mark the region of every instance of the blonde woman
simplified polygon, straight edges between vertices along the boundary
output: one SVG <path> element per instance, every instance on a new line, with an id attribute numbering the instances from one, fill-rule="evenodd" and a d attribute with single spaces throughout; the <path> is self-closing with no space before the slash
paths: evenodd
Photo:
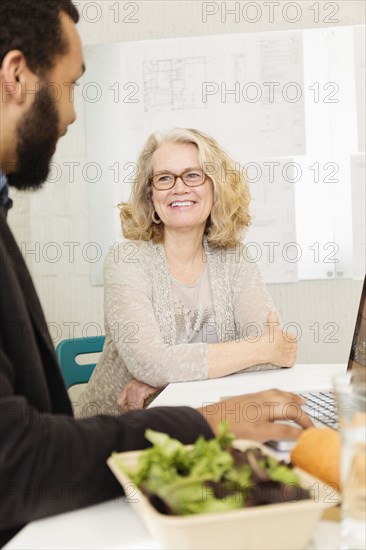
<path id="1" fill-rule="evenodd" d="M 293 366 L 296 354 L 296 342 L 282 331 L 270 297 L 263 284 L 256 265 L 247 254 L 242 241 L 243 234 L 250 222 L 248 208 L 250 199 L 248 189 L 240 169 L 214 139 L 197 130 L 176 128 L 164 133 L 154 133 L 148 139 L 138 159 L 137 174 L 129 202 L 122 204 L 120 213 L 124 238 L 129 239 L 111 249 L 105 263 L 105 319 L 106 341 L 101 358 L 79 403 L 78 415 L 87 416 L 97 413 L 118 413 L 124 407 L 143 407 L 147 399 L 169 383 L 217 378 L 241 371 Z M 245 380 L 240 391 L 245 391 Z"/>

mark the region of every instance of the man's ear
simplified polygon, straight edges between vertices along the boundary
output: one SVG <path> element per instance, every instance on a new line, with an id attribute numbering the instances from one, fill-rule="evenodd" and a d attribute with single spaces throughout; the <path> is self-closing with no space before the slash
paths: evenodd
<path id="1" fill-rule="evenodd" d="M 2 101 L 6 103 L 12 101 L 21 104 L 25 102 L 26 98 L 36 93 L 39 88 L 39 77 L 30 70 L 27 64 L 24 54 L 19 50 L 10 50 L 5 56 L 0 68 L 1 88 Z"/>

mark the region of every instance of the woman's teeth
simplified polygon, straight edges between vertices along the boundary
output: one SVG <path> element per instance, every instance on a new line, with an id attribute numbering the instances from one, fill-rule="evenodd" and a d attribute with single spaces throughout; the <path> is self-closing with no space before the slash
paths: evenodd
<path id="1" fill-rule="evenodd" d="M 171 204 L 172 207 L 183 206 L 190 206 L 194 204 L 193 201 L 176 201 Z"/>

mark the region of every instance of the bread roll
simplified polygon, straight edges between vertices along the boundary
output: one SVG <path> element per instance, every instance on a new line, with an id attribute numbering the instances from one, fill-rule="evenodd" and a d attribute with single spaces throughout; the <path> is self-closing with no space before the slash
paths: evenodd
<path id="1" fill-rule="evenodd" d="M 300 436 L 296 444 L 291 453 L 291 462 L 305 471 L 327 483 L 333 485 L 338 491 L 340 487 L 340 434 L 336 431 L 330 428 L 319 428 L 313 427 L 304 431 Z"/>

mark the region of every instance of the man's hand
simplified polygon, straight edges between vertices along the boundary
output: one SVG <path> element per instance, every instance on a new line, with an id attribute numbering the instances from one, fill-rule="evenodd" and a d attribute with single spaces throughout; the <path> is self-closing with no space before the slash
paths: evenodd
<path id="1" fill-rule="evenodd" d="M 238 438 L 251 439 L 261 442 L 272 440 L 288 440 L 297 439 L 304 428 L 312 427 L 313 423 L 301 408 L 304 399 L 295 394 L 274 389 L 266 391 L 238 396 L 216 403 L 206 403 L 202 408 L 198 409 L 208 423 L 215 434 L 217 433 L 217 427 L 220 421 L 228 421 L 230 430 Z M 296 422 L 299 427 L 273 422 L 279 420 L 290 420 Z"/>
<path id="2" fill-rule="evenodd" d="M 124 412 L 134 410 L 146 408 L 148 404 L 152 401 L 151 397 L 155 397 L 164 387 L 158 388 L 154 387 L 134 379 L 127 383 L 117 400 L 118 405 Z"/>

